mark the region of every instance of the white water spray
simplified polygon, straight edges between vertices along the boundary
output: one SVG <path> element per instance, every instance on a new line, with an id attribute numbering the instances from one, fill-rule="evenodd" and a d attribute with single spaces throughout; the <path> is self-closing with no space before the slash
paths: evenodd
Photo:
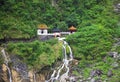
<path id="1" fill-rule="evenodd" d="M 36 80 L 36 72 L 35 74 L 34 72 L 33 77 L 34 82 L 38 82 Z"/>
<path id="2" fill-rule="evenodd" d="M 61 66 L 57 68 L 60 68 L 58 70 L 54 70 L 49 80 L 45 81 L 48 82 L 56 82 L 54 81 L 61 82 L 66 82 L 66 78 L 69 78 L 69 73 L 70 69 L 69 66 L 69 62 L 73 60 L 73 56 L 71 48 L 68 44 L 67 42 L 62 40 L 63 42 L 63 48 L 64 54 L 63 52 L 64 55 L 63 62 Z M 69 51 L 69 55 L 67 55 L 67 51 L 66 50 L 68 46 Z M 65 68 L 66 72 L 62 74 L 62 72 L 60 71 L 64 70 Z M 60 40 L 61 40 L 61 39 L 60 38 Z"/>
<path id="3" fill-rule="evenodd" d="M 4 61 L 6 66 L 8 70 L 9 76 L 9 81 L 12 82 L 12 77 L 10 69 L 8 65 L 9 61 L 5 53 L 5 50 L 3 48 L 1 51 L 2 53 L 3 58 L 4 56 Z"/>

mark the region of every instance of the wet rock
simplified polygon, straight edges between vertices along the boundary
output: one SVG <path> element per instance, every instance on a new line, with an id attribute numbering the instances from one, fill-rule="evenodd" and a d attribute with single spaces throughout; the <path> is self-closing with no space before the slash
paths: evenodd
<path id="1" fill-rule="evenodd" d="M 117 58 L 118 52 L 109 52 L 109 56 L 115 58 Z"/>
<path id="2" fill-rule="evenodd" d="M 12 78 L 13 82 L 20 82 L 21 78 L 19 73 L 17 71 L 13 70 L 11 70 L 12 76 L 13 80 Z"/>
<path id="3" fill-rule="evenodd" d="M 96 82 L 95 78 L 93 78 L 89 81 L 92 82 Z"/>
<path id="4" fill-rule="evenodd" d="M 24 79 L 20 82 L 30 82 L 30 80 L 28 79 Z"/>
<path id="5" fill-rule="evenodd" d="M 72 64 L 73 65 L 78 65 L 79 61 L 75 59 L 73 59 Z"/>
<path id="6" fill-rule="evenodd" d="M 68 82 L 70 81 L 70 78 L 65 78 L 66 81 L 65 82 L 69 81 Z"/>
<path id="7" fill-rule="evenodd" d="M 118 9 L 120 9 L 120 3 L 118 3 L 117 6 Z"/>
<path id="8" fill-rule="evenodd" d="M 100 79 L 98 79 L 94 82 L 104 82 Z"/>
<path id="9" fill-rule="evenodd" d="M 6 82 L 1 78 L 0 78 L 0 82 Z"/>
<path id="10" fill-rule="evenodd" d="M 2 66 L 2 77 L 0 77 L 4 80 L 2 81 L 9 82 L 9 81 L 8 77 L 9 79 L 8 74 L 7 66 L 4 64 Z"/>
<path id="11" fill-rule="evenodd" d="M 2 78 L 2 66 L 0 66 L 0 82 L 5 82 Z"/>
<path id="12" fill-rule="evenodd" d="M 70 79 L 70 82 L 77 82 L 78 78 L 74 77 L 76 76 L 72 76 L 68 79 Z"/>
<path id="13" fill-rule="evenodd" d="M 118 13 L 120 12 L 120 3 L 119 3 L 115 5 L 114 11 Z"/>
<path id="14" fill-rule="evenodd" d="M 103 74 L 101 70 L 99 70 L 95 69 L 97 70 L 92 70 L 90 74 L 91 77 L 98 76 L 99 76 Z"/>
<path id="15" fill-rule="evenodd" d="M 108 78 L 109 77 L 113 76 L 113 74 L 112 70 L 109 70 L 107 74 Z"/>
<path id="16" fill-rule="evenodd" d="M 119 66 L 120 65 L 116 62 L 115 62 L 112 64 L 113 68 L 118 68 Z"/>
<path id="17" fill-rule="evenodd" d="M 36 81 L 43 82 L 45 82 L 45 76 L 42 74 L 36 74 Z"/>
<path id="18" fill-rule="evenodd" d="M 120 41 L 119 41 L 113 45 L 115 46 L 115 47 L 120 45 Z"/>
<path id="19" fill-rule="evenodd" d="M 0 69 L 0 80 L 2 76 L 2 69 Z"/>
<path id="20" fill-rule="evenodd" d="M 63 74 L 60 78 L 60 82 L 67 82 L 68 81 L 69 82 L 70 81 L 69 77 L 65 74 Z"/>
<path id="21" fill-rule="evenodd" d="M 120 54 L 118 54 L 117 59 L 120 60 Z"/>
<path id="22" fill-rule="evenodd" d="M 88 76 L 87 80 L 91 80 L 93 78 L 89 77 Z"/>
<path id="23" fill-rule="evenodd" d="M 20 75 L 22 78 L 28 78 L 28 69 L 26 64 L 20 61 L 19 57 L 18 57 L 14 55 L 13 55 L 10 57 L 13 69 L 17 71 Z"/>
<path id="24" fill-rule="evenodd" d="M 99 76 L 103 74 L 101 70 L 96 70 L 96 74 Z"/>
<path id="25" fill-rule="evenodd" d="M 80 78 L 79 82 L 83 82 L 82 78 L 81 80 Z"/>
<path id="26" fill-rule="evenodd" d="M 96 76 L 96 71 L 94 70 L 92 70 L 90 74 L 91 78 L 92 77 Z"/>
<path id="27" fill-rule="evenodd" d="M 92 82 L 103 82 L 100 78 L 94 79 L 96 78 L 93 78 L 89 81 Z"/>

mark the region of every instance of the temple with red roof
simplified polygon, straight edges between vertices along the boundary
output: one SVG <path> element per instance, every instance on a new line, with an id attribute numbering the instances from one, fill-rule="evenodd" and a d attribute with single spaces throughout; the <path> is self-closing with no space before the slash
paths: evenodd
<path id="1" fill-rule="evenodd" d="M 69 29 L 70 33 L 72 33 L 76 32 L 77 29 L 73 26 L 72 25 Z"/>

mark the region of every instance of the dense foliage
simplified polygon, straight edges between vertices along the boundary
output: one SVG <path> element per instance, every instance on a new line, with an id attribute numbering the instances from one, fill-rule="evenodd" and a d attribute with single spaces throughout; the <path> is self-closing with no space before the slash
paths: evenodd
<path id="1" fill-rule="evenodd" d="M 46 24 L 49 28 L 50 32 L 52 28 L 57 27 L 61 29 L 63 31 L 67 31 L 69 26 L 73 25 L 73 26 L 77 27 L 77 33 L 71 35 L 67 37 L 67 40 L 71 47 L 72 47 L 75 58 L 81 59 L 81 60 L 78 67 L 83 68 L 85 78 L 86 77 L 88 77 L 91 70 L 94 69 L 99 69 L 103 71 L 106 74 L 109 69 L 113 67 L 111 65 L 113 61 L 117 62 L 115 60 L 107 56 L 108 55 L 107 53 L 112 50 L 117 52 L 120 53 L 120 49 L 119 45 L 116 49 L 112 49 L 112 46 L 114 42 L 114 38 L 120 38 L 120 22 L 119 24 L 120 19 L 119 18 L 120 14 L 114 11 L 114 7 L 118 2 L 119 4 L 119 0 L 0 0 L 0 39 L 7 38 L 30 38 L 36 36 L 36 32 L 38 24 Z M 56 59 L 60 57 L 61 46 L 62 45 L 56 42 L 58 41 L 51 40 L 53 41 L 44 42 L 36 41 L 28 43 L 21 43 L 23 42 L 15 43 L 8 43 L 8 48 L 7 50 L 12 56 L 13 54 L 18 56 L 31 67 L 35 67 L 35 68 L 39 69 L 47 65 L 51 65 Z M 117 74 L 118 69 L 114 70 L 113 71 L 115 75 L 116 76 L 113 76 L 109 82 L 113 82 L 114 81 L 119 82 L 119 78 L 117 77 L 120 75 L 119 71 Z M 104 75 L 101 77 L 105 78 L 108 76 Z M 93 67 L 89 67 L 91 63 Z M 105 62 L 102 60 L 106 58 Z M 1 60 L 0 60 L 1 63 L 3 61 Z"/>
<path id="2" fill-rule="evenodd" d="M 89 58 L 94 59 L 98 57 L 103 56 L 103 58 L 106 53 L 107 55 L 107 53 L 111 48 L 113 40 L 112 36 L 111 34 L 113 33 L 111 29 L 107 29 L 100 25 L 99 26 L 97 25 L 91 25 L 93 26 L 89 26 L 79 29 L 79 32 L 69 36 L 67 40 L 73 48 L 73 51 L 75 51 L 74 53 L 76 57 L 80 57 L 84 55 L 85 57 L 89 59 Z"/>
<path id="3" fill-rule="evenodd" d="M 22 61 L 26 63 L 30 68 L 33 67 L 36 69 L 38 69 L 39 67 L 39 69 L 47 65 L 50 65 L 55 62 L 56 59 L 60 58 L 60 55 L 62 51 L 61 48 L 62 47 L 60 42 L 59 44 L 56 39 L 44 42 L 36 41 L 28 43 L 18 42 L 20 43 L 15 43 L 15 44 L 11 42 L 11 43 L 8 44 L 8 46 L 7 50 L 9 54 L 18 56 L 21 60 Z"/>
<path id="4" fill-rule="evenodd" d="M 115 41 L 114 42 L 114 38 L 113 36 L 115 32 L 110 28 L 105 28 L 104 26 L 100 25 L 90 25 L 92 26 L 87 26 L 79 29 L 79 32 L 76 33 L 67 37 L 67 40 L 72 47 L 72 48 L 75 58 L 80 59 L 80 64 L 79 62 L 78 68 L 82 70 L 84 78 L 89 78 L 91 73 L 91 71 L 96 70 L 100 70 L 102 73 L 100 77 L 100 78 L 98 77 L 100 76 L 95 76 L 95 79 L 102 79 L 100 80 L 104 81 L 106 79 L 110 82 L 114 81 L 113 80 L 113 79 L 119 82 L 120 80 L 116 78 L 115 78 L 116 76 L 117 78 L 120 73 L 116 71 L 115 70 L 119 70 L 120 69 L 116 69 L 114 70 L 114 67 L 112 66 L 116 60 L 108 56 L 108 54 L 111 50 L 118 51 L 120 50 L 116 50 L 120 47 L 117 47 L 117 49 L 112 49 L 113 44 Z M 112 73 L 113 71 L 115 76 L 115 77 L 114 77 L 110 77 L 112 78 L 110 79 L 109 80 L 107 75 L 110 70 L 112 70 Z M 75 70 L 75 75 L 80 75 L 78 71 L 76 72 Z M 112 81 L 110 80 L 112 79 Z"/>
<path id="5" fill-rule="evenodd" d="M 109 0 L 111 1 L 105 0 L 90 0 L 92 1 L 84 0 L 43 0 L 39 1 L 39 0 L 20 1 L 16 0 L 0 0 L 0 38 L 29 38 L 35 36 L 36 36 L 36 31 L 38 24 L 44 23 L 47 24 L 50 29 L 54 28 L 52 27 L 57 27 L 65 31 L 67 30 L 69 26 L 73 25 L 79 28 L 79 27 L 83 27 L 88 26 L 92 24 L 99 24 L 99 23 L 105 26 L 105 27 L 109 27 L 113 28 L 116 27 L 116 23 L 117 15 L 114 15 L 113 8 L 113 4 L 118 0 Z M 114 1 L 114 3 L 112 2 Z"/>

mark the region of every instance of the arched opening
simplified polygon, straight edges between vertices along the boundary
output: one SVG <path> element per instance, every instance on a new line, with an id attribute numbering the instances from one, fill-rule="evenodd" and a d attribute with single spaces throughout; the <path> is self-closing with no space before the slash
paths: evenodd
<path id="1" fill-rule="evenodd" d="M 41 34 L 45 33 L 43 32 L 45 31 L 41 30 Z"/>

